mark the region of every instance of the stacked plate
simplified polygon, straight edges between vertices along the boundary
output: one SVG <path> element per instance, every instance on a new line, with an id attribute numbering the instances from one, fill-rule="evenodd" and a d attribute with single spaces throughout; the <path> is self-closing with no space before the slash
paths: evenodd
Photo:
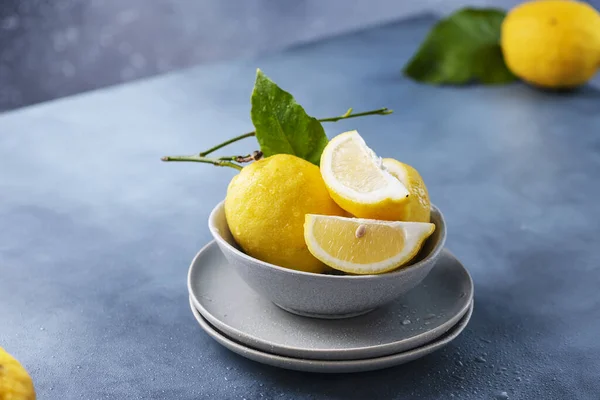
<path id="1" fill-rule="evenodd" d="M 190 268 L 188 282 L 191 309 L 202 329 L 223 346 L 249 359 L 278 367 L 302 371 L 339 373 L 375 370 L 402 364 L 416 359 L 442 348 L 458 336 L 468 324 L 473 308 L 473 284 L 469 273 L 451 253 L 445 250 L 434 268 L 421 284 L 394 302 L 361 316 L 343 319 L 331 320 L 303 317 L 284 311 L 249 288 L 228 263 L 216 244 L 211 242 L 199 252 Z"/>

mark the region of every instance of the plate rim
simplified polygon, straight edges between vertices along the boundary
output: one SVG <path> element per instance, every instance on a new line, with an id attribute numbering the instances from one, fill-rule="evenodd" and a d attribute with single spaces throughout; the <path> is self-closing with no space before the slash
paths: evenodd
<path id="1" fill-rule="evenodd" d="M 190 296 L 189 302 L 192 313 L 203 331 L 219 344 L 238 355 L 259 363 L 285 369 L 315 373 L 348 373 L 372 371 L 396 366 L 413 361 L 430 354 L 444 347 L 457 338 L 467 327 L 473 314 L 474 306 L 474 299 L 470 303 L 467 312 L 458 323 L 454 326 L 455 330 L 446 332 L 442 337 L 424 345 L 410 350 L 381 357 L 376 357 L 368 359 L 348 360 L 321 360 L 298 358 L 275 354 L 253 348 L 238 342 L 219 331 L 206 320 L 195 307 Z"/>
<path id="2" fill-rule="evenodd" d="M 367 347 L 358 347 L 334 350 L 321 348 L 317 349 L 304 349 L 282 345 L 274 345 L 226 324 L 221 321 L 207 310 L 198 299 L 192 289 L 192 275 L 198 259 L 205 253 L 214 248 L 222 253 L 214 239 L 203 246 L 193 259 L 188 270 L 187 283 L 189 296 L 196 310 L 211 324 L 226 335 L 246 345 L 268 352 L 275 349 L 280 354 L 288 357 L 321 360 L 327 359 L 334 361 L 346 360 L 369 359 L 397 353 L 420 347 L 427 343 L 431 342 L 444 335 L 458 323 L 464 316 L 473 302 L 474 294 L 474 285 L 472 277 L 468 270 L 452 252 L 446 248 L 443 249 L 440 258 L 448 257 L 459 264 L 466 275 L 469 288 L 465 303 L 459 311 L 445 322 L 436 328 L 422 332 L 408 339 Z M 409 344 L 403 343 L 407 340 Z"/>

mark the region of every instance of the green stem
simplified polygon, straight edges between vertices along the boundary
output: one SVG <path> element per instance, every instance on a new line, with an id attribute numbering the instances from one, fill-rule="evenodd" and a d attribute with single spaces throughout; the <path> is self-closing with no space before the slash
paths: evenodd
<path id="1" fill-rule="evenodd" d="M 353 118 L 372 115 L 388 115 L 393 113 L 393 110 L 388 110 L 390 109 L 384 107 L 379 109 L 358 113 L 353 113 L 353 109 L 351 108 L 344 114 L 340 116 L 320 119 L 317 121 L 322 122 L 336 122 L 340 120 Z M 213 147 L 203 152 L 199 153 L 200 156 L 206 156 L 215 151 L 230 144 L 243 139 L 250 137 L 255 136 L 256 132 L 252 131 L 235 137 Z"/>
<path id="2" fill-rule="evenodd" d="M 335 122 L 343 119 L 347 119 L 365 116 L 372 115 L 388 115 L 393 113 L 393 110 L 389 110 L 388 108 L 382 108 L 375 110 L 358 113 L 352 113 L 352 108 L 350 108 L 345 114 L 337 117 L 334 117 L 319 119 L 319 122 Z"/>
<path id="3" fill-rule="evenodd" d="M 199 153 L 199 156 L 202 157 L 206 156 L 215 151 L 230 144 L 243 139 L 254 136 L 256 132 L 252 131 L 235 137 L 222 143 L 215 146 L 203 152 Z"/>
<path id="4" fill-rule="evenodd" d="M 207 158 L 206 156 L 230 144 L 249 137 L 255 136 L 257 132 L 253 131 L 232 138 L 196 155 L 186 156 L 167 156 L 162 158 L 163 161 L 195 162 L 208 163 L 219 166 L 226 166 L 240 170 L 243 167 L 230 161 L 244 162 L 248 162 L 244 160 L 249 157 L 232 156 L 215 158 Z M 340 116 L 320 119 L 317 121 L 322 122 L 335 122 L 340 120 L 353 118 L 372 115 L 388 115 L 394 112 L 388 108 L 384 108 L 358 113 L 353 113 L 353 109 L 351 107 L 347 112 Z"/>
<path id="5" fill-rule="evenodd" d="M 217 159 L 213 158 L 209 158 L 198 155 L 192 155 L 188 156 L 166 156 L 160 159 L 166 162 L 195 162 L 212 164 L 216 166 L 227 167 L 233 168 L 237 170 L 241 170 L 242 166 L 227 160 L 231 160 L 235 157 L 225 157 Z"/>

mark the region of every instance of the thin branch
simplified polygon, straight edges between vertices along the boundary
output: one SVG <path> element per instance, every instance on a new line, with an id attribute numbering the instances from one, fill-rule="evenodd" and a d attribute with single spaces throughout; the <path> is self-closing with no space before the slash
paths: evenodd
<path id="1" fill-rule="evenodd" d="M 162 161 L 167 162 L 196 162 L 203 163 L 212 164 L 216 166 L 227 167 L 233 168 L 237 170 L 241 170 L 242 166 L 235 163 L 225 158 L 221 159 L 203 157 L 198 155 L 191 155 L 189 156 L 166 156 L 161 158 Z"/>
<path id="2" fill-rule="evenodd" d="M 232 138 L 196 155 L 186 156 L 169 156 L 161 158 L 163 161 L 196 162 L 213 164 L 219 166 L 226 166 L 240 170 L 243 167 L 233 162 L 242 163 L 258 160 L 263 154 L 257 151 L 253 155 L 243 156 L 233 156 L 214 158 L 207 158 L 206 156 L 230 144 L 249 137 L 255 136 L 257 132 L 253 131 Z M 344 114 L 336 117 L 325 118 L 317 120 L 320 122 L 335 122 L 340 120 L 353 118 L 372 115 L 388 115 L 394 112 L 388 108 L 384 108 L 358 113 L 353 113 L 353 109 L 349 108 Z"/>
<path id="3" fill-rule="evenodd" d="M 389 110 L 388 108 L 382 108 L 374 110 L 358 113 L 353 114 L 353 108 L 349 108 L 346 113 L 340 116 L 320 119 L 317 121 L 322 122 L 335 122 L 340 120 L 372 115 L 388 115 L 393 113 L 393 110 Z M 213 147 L 203 152 L 199 153 L 199 156 L 204 157 L 215 151 L 228 145 L 243 139 L 250 137 L 255 136 L 256 132 L 252 131 L 235 137 Z"/>
<path id="4" fill-rule="evenodd" d="M 229 156 L 219 157 L 218 160 L 234 161 L 238 163 L 246 163 L 259 160 L 263 155 L 262 151 L 257 150 L 252 153 L 245 156 Z"/>
<path id="5" fill-rule="evenodd" d="M 254 136 L 256 132 L 252 131 L 235 137 L 222 143 L 215 146 L 203 152 L 199 153 L 199 157 L 204 157 L 219 149 L 237 141 L 250 137 Z"/>
<path id="6" fill-rule="evenodd" d="M 382 108 L 375 110 L 358 113 L 352 113 L 353 109 L 351 107 L 346 113 L 342 115 L 337 117 L 333 117 L 329 118 L 319 119 L 320 122 L 335 122 L 343 119 L 347 119 L 365 116 L 372 115 L 388 115 L 393 113 L 393 110 L 389 110 L 388 108 Z"/>

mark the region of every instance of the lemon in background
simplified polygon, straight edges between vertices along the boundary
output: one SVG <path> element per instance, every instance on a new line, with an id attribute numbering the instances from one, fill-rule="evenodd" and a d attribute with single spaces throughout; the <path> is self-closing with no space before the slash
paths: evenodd
<path id="1" fill-rule="evenodd" d="M 583 2 L 564 0 L 540 0 L 523 3 L 511 10 L 503 21 L 501 29 L 501 46 L 506 64 L 513 73 L 525 81 L 537 86 L 549 88 L 572 88 L 583 84 L 592 78 L 600 66 L 600 14 L 591 6 Z"/>

